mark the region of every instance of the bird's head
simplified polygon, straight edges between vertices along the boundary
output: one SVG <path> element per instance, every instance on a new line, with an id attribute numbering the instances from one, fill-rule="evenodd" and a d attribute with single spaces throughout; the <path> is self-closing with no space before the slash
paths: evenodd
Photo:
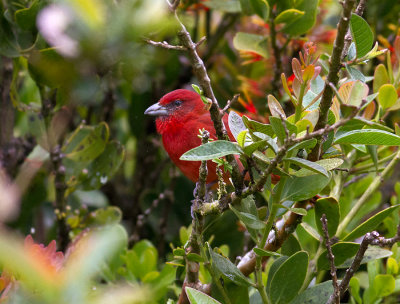
<path id="1" fill-rule="evenodd" d="M 158 132 L 162 134 L 172 127 L 175 128 L 179 127 L 187 121 L 203 114 L 207 112 L 207 108 L 201 99 L 200 95 L 192 91 L 181 89 L 177 89 L 163 96 L 158 103 L 154 104 L 143 113 L 147 115 L 157 116 L 156 124 Z"/>

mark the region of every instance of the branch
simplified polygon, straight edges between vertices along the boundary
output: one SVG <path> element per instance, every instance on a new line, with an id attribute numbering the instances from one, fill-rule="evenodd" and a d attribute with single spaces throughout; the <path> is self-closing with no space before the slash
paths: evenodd
<path id="1" fill-rule="evenodd" d="M 61 250 L 65 251 L 68 245 L 69 241 L 69 233 L 66 221 L 66 205 L 65 194 L 67 187 L 65 181 L 65 177 L 66 169 L 62 163 L 62 157 L 61 149 L 60 145 L 56 145 L 51 152 L 51 160 L 53 168 L 55 175 L 54 183 L 56 199 L 55 197 L 55 214 L 57 218 L 57 239 Z"/>
<path id="2" fill-rule="evenodd" d="M 332 83 L 335 87 L 338 83 L 339 78 L 338 74 L 340 70 L 341 66 L 341 57 L 344 46 L 344 37 L 348 30 L 350 19 L 351 13 L 356 1 L 354 0 L 345 0 L 343 7 L 343 11 L 338 25 L 338 30 L 333 49 L 332 54 L 330 61 L 331 64 L 327 78 L 327 83 Z M 330 86 L 326 86 L 319 106 L 319 118 L 315 128 L 317 130 L 324 128 L 327 123 L 328 119 L 328 115 L 329 109 L 332 104 L 332 100 L 334 92 Z M 320 156 L 322 144 L 320 139 L 317 144 L 314 148 L 310 154 L 309 159 L 312 160 L 318 160 Z"/>
<path id="3" fill-rule="evenodd" d="M 397 228 L 397 232 L 396 236 L 392 238 L 386 239 L 382 237 L 375 231 L 366 234 L 363 239 L 361 243 L 360 247 L 350 267 L 346 271 L 345 275 L 341 282 L 339 286 L 340 292 L 340 298 L 344 295 L 348 288 L 350 280 L 354 274 L 358 269 L 361 263 L 367 249 L 369 245 L 375 245 L 383 247 L 391 246 L 400 241 L 400 224 Z M 332 304 L 334 300 L 334 295 L 332 294 L 326 304 Z"/>
<path id="4" fill-rule="evenodd" d="M 149 39 L 145 39 L 146 42 L 151 45 L 164 48 L 166 49 L 182 51 L 186 51 L 187 49 L 185 47 L 181 46 L 177 46 L 168 44 L 166 41 L 158 42 Z"/>
<path id="5" fill-rule="evenodd" d="M 207 165 L 207 161 L 202 161 L 199 170 L 199 180 L 196 185 L 196 190 L 197 190 L 195 194 L 196 199 L 197 199 L 203 202 L 206 195 L 206 181 L 208 173 Z M 208 142 L 210 134 L 207 130 L 203 130 L 201 136 L 202 140 L 202 144 L 206 144 Z"/>
<path id="6" fill-rule="evenodd" d="M 277 44 L 275 25 L 274 20 L 275 16 L 271 6 L 270 13 L 269 25 L 270 31 L 270 39 L 274 57 L 274 76 L 272 82 L 272 90 L 275 92 L 279 92 L 279 84 L 282 71 L 281 50 Z"/>
<path id="7" fill-rule="evenodd" d="M 333 298 L 335 304 L 340 304 L 340 293 L 337 275 L 337 270 L 335 266 L 334 257 L 331 246 L 332 244 L 329 235 L 327 223 L 327 219 L 325 214 L 323 214 L 321 218 L 322 225 L 322 229 L 324 233 L 324 237 L 327 250 L 327 255 L 330 262 L 330 266 L 332 279 L 332 284 L 334 289 Z"/>
<path id="8" fill-rule="evenodd" d="M 10 90 L 12 79 L 13 69 L 12 60 L 8 58 L 1 56 L 0 59 L 2 60 L 1 64 L 0 85 L 0 119 L 1 123 L 0 134 L 0 147 L 5 147 L 6 144 L 10 142 L 13 137 L 14 118 L 15 114 L 14 109 L 10 97 Z"/>
<path id="9" fill-rule="evenodd" d="M 232 99 L 227 101 L 227 103 L 223 109 L 222 111 L 224 112 L 228 112 L 227 111 L 232 105 L 232 104 L 236 103 L 240 96 L 240 94 L 235 94 Z"/>
<path id="10" fill-rule="evenodd" d="M 272 230 L 269 234 L 266 244 L 264 249 L 270 251 L 277 251 L 283 244 L 291 233 L 293 233 L 296 229 L 297 225 L 301 222 L 302 216 L 294 213 L 290 212 L 288 217 L 286 221 L 282 219 L 277 221 L 276 225 L 277 231 Z M 246 276 L 250 275 L 254 271 L 256 264 L 256 255 L 253 250 L 248 251 L 240 261 L 238 265 L 239 270 Z M 293 206 L 296 208 L 304 208 L 307 206 L 312 206 L 314 199 L 306 201 L 298 202 Z M 264 256 L 263 261 L 265 261 L 269 258 Z"/>

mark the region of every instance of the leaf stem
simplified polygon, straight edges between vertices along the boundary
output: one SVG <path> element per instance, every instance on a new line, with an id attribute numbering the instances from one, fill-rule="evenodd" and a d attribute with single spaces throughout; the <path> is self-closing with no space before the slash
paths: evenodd
<path id="1" fill-rule="evenodd" d="M 257 289 L 259 292 L 262 300 L 264 304 L 270 304 L 266 291 L 265 287 L 263 283 L 262 276 L 262 257 L 258 255 L 256 257 L 256 262 L 255 273 L 257 285 Z"/>

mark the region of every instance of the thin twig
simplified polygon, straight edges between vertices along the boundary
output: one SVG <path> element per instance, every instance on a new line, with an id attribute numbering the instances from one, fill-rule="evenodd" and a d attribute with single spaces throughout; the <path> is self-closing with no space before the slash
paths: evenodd
<path id="1" fill-rule="evenodd" d="M 273 51 L 274 59 L 274 76 L 272 82 L 272 90 L 275 92 L 279 92 L 279 84 L 282 71 L 281 50 L 281 48 L 277 45 L 276 32 L 274 20 L 275 16 L 274 12 L 271 5 L 270 14 L 269 24 L 270 32 L 270 38 L 271 46 Z"/>
<path id="2" fill-rule="evenodd" d="M 375 231 L 366 234 L 361 242 L 360 247 L 350 267 L 346 271 L 345 275 L 342 280 L 339 286 L 340 292 L 340 298 L 344 295 L 348 288 L 350 280 L 361 264 L 362 260 L 369 245 L 375 245 L 383 247 L 391 246 L 400 241 L 400 224 L 397 228 L 397 233 L 395 237 L 387 239 L 381 236 Z M 334 297 L 333 293 L 326 304 L 330 304 L 334 303 Z"/>
<path id="3" fill-rule="evenodd" d="M 337 35 L 335 40 L 331 58 L 329 72 L 327 78 L 327 82 L 331 83 L 335 86 L 337 85 L 339 78 L 338 74 L 340 70 L 341 66 L 341 55 L 343 50 L 344 44 L 344 37 L 348 30 L 350 19 L 351 13 L 356 1 L 354 0 L 345 0 L 343 7 L 343 11 L 339 22 L 338 27 Z M 330 86 L 325 86 L 324 93 L 323 93 L 319 107 L 319 118 L 314 130 L 318 130 L 324 128 L 327 123 L 328 119 L 328 113 L 330 108 L 332 104 L 333 91 Z M 313 149 L 309 156 L 309 159 L 314 161 L 319 159 L 321 152 L 322 143 L 320 139 L 317 144 Z"/>
<path id="4" fill-rule="evenodd" d="M 277 251 L 283 244 L 291 233 L 293 233 L 296 229 L 298 224 L 301 222 L 302 216 L 295 213 L 290 212 L 286 220 L 284 219 L 277 221 L 275 225 L 277 229 L 275 233 L 275 230 L 270 231 L 266 244 L 264 249 L 270 251 Z M 254 271 L 256 264 L 256 256 L 255 251 L 251 250 L 245 254 L 237 266 L 242 273 L 246 276 L 250 275 Z M 306 201 L 298 202 L 293 206 L 296 208 L 304 208 L 311 207 L 314 199 Z M 264 256 L 263 261 L 265 261 L 269 258 Z"/>
<path id="5" fill-rule="evenodd" d="M 183 46 L 175 45 L 171 45 L 166 42 L 167 41 L 157 42 L 149 39 L 145 39 L 146 42 L 151 45 L 164 48 L 166 49 L 182 51 L 186 51 L 187 49 Z"/>
<path id="6" fill-rule="evenodd" d="M 334 290 L 334 291 L 333 295 L 335 304 L 339 304 L 340 302 L 340 293 L 337 275 L 337 270 L 335 265 L 334 256 L 333 254 L 331 245 L 332 245 L 329 235 L 327 223 L 327 219 L 325 214 L 323 214 L 320 220 L 321 220 L 322 224 L 322 229 L 324 233 L 325 244 L 327 249 L 327 255 L 330 262 L 330 267 L 332 279 L 332 283 Z"/>
<path id="7" fill-rule="evenodd" d="M 204 200 L 206 193 L 206 181 L 208 173 L 207 165 L 207 161 L 202 161 L 199 170 L 199 181 L 197 182 L 196 189 L 197 189 L 196 194 L 196 198 L 201 201 L 205 201 Z M 201 135 L 202 139 L 202 144 L 204 144 L 208 143 L 208 142 L 210 135 L 208 131 L 207 130 L 203 130 Z"/>
<path id="8" fill-rule="evenodd" d="M 229 111 L 228 110 L 232 105 L 232 104 L 236 103 L 240 96 L 240 94 L 235 94 L 232 99 L 227 101 L 227 103 L 223 109 L 222 111 L 225 112 Z"/>
<path id="9" fill-rule="evenodd" d="M 350 180 L 345 183 L 344 182 L 343 188 L 345 188 L 358 181 L 362 179 L 368 175 L 369 174 L 364 173 L 366 174 L 362 174 L 355 176 Z"/>

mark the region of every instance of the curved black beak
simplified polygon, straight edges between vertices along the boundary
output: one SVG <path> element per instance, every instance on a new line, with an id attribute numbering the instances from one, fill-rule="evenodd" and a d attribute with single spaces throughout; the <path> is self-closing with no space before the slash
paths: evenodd
<path id="1" fill-rule="evenodd" d="M 158 103 L 157 103 L 155 104 L 154 104 L 148 108 L 146 110 L 144 113 L 145 115 L 158 116 L 164 116 L 168 115 L 168 111 L 166 107 L 163 106 Z"/>

